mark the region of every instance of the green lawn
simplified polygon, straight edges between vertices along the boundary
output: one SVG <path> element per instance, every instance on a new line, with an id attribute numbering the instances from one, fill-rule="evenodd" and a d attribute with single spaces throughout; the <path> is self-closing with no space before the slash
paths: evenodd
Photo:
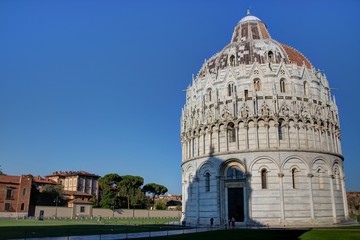
<path id="1" fill-rule="evenodd" d="M 132 220 L 124 219 L 102 219 L 101 222 L 94 219 L 87 219 L 79 220 L 73 219 L 51 220 L 40 221 L 27 219 L 29 220 L 0 220 L 0 239 L 28 238 L 33 237 L 50 237 L 76 235 L 90 235 L 111 234 L 120 233 L 143 232 L 169 230 L 175 229 L 178 227 L 171 225 L 166 225 L 166 223 L 179 221 L 179 219 L 130 219 Z"/>

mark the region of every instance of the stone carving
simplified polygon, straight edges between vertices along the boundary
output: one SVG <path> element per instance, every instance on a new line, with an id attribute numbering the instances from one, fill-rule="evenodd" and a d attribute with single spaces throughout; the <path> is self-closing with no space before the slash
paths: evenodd
<path id="1" fill-rule="evenodd" d="M 249 108 L 245 103 L 241 108 L 240 113 L 240 115 L 242 118 L 246 118 L 250 116 L 250 112 Z"/>
<path id="2" fill-rule="evenodd" d="M 284 102 L 281 108 L 280 109 L 280 115 L 287 117 L 291 116 L 290 115 L 290 111 L 291 113 L 289 106 Z"/>
<path id="3" fill-rule="evenodd" d="M 260 115 L 265 116 L 269 116 L 271 113 L 270 109 L 266 103 L 267 102 L 264 102 L 261 107 L 260 111 Z"/>
<path id="4" fill-rule="evenodd" d="M 228 120 L 231 119 L 232 115 L 229 110 L 227 105 L 225 104 L 224 108 L 222 112 L 221 116 L 224 120 Z"/>
<path id="5" fill-rule="evenodd" d="M 208 124 L 213 122 L 213 114 L 211 110 L 212 109 L 208 109 L 206 115 L 206 123 Z"/>

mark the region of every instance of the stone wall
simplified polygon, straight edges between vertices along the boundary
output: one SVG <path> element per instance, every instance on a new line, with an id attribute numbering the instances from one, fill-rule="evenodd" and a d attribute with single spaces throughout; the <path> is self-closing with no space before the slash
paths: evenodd
<path id="1" fill-rule="evenodd" d="M 39 216 L 40 210 L 44 210 L 44 218 L 53 218 L 57 215 L 58 218 L 64 218 L 87 217 L 94 217 L 113 218 L 111 217 L 118 218 L 181 218 L 181 211 L 157 210 L 130 209 L 115 209 L 114 211 L 111 209 L 96 208 L 88 209 L 83 214 L 79 214 L 79 205 L 75 208 L 62 207 L 44 206 L 36 206 L 35 213 L 35 217 L 38 218 Z"/>

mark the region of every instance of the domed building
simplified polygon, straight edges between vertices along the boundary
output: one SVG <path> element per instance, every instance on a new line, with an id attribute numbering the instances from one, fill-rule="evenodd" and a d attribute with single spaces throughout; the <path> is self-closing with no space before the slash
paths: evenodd
<path id="1" fill-rule="evenodd" d="M 224 224 L 233 218 L 237 225 L 253 224 L 290 226 L 306 224 L 310 225 L 339 223 L 348 219 L 348 211 L 344 177 L 343 157 L 341 151 L 340 130 L 338 110 L 335 100 L 331 95 L 328 80 L 322 72 L 315 69 L 309 60 L 300 52 L 294 48 L 272 39 L 264 22 L 249 13 L 236 24 L 230 43 L 206 61 L 186 91 L 186 102 L 182 110 L 181 123 L 182 167 L 183 219 L 188 224 L 209 224 L 212 217 L 215 224 Z"/>

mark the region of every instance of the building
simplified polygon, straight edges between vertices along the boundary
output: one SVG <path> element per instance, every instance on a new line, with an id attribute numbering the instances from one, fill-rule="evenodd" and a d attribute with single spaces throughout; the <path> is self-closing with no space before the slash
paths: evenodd
<path id="1" fill-rule="evenodd" d="M 55 181 L 47 178 L 44 178 L 40 176 L 33 176 L 32 180 L 32 184 L 33 184 L 35 188 L 41 192 L 44 186 L 49 185 L 55 185 L 59 184 Z"/>
<path id="2" fill-rule="evenodd" d="M 347 192 L 347 197 L 349 209 L 349 214 L 352 215 L 360 215 L 360 192 Z"/>
<path id="3" fill-rule="evenodd" d="M 214 223 L 223 224 L 233 217 L 239 225 L 251 224 L 284 226 L 339 223 L 348 219 L 348 213 L 344 177 L 343 158 L 341 148 L 338 108 L 331 94 L 327 77 L 320 71 L 316 70 L 308 59 L 296 49 L 272 39 L 265 23 L 249 13 L 236 24 L 230 43 L 206 61 L 186 91 L 186 102 L 182 110 L 181 123 L 183 220 L 193 224 L 209 224 L 209 219 L 214 218 Z"/>
<path id="4" fill-rule="evenodd" d="M 10 218 L 27 217 L 28 215 L 30 198 L 31 188 L 31 181 L 32 183 L 31 177 L 24 175 L 20 176 L 16 176 L 0 175 L 0 218 Z"/>
<path id="5" fill-rule="evenodd" d="M 63 185 L 63 190 L 66 191 L 80 192 L 93 195 L 97 199 L 99 199 L 99 189 L 98 180 L 100 176 L 84 171 L 56 171 L 50 175 L 46 176 L 46 179 L 52 180 L 59 184 Z"/>

